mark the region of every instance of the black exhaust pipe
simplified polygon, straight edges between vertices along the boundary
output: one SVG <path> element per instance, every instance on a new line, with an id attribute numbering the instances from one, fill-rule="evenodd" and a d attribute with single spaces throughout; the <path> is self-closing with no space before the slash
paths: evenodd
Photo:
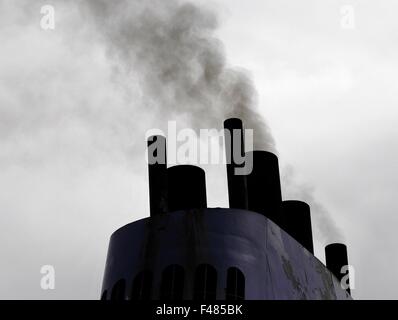
<path id="1" fill-rule="evenodd" d="M 313 245 L 313 241 L 311 221 L 310 207 L 307 203 L 300 201 L 292 200 L 282 201 L 282 223 L 281 227 L 310 252 L 313 254 L 314 252 Z"/>
<path id="2" fill-rule="evenodd" d="M 202 209 L 207 207 L 206 188 L 205 174 L 204 170 L 199 167 L 191 165 L 177 165 L 167 169 L 168 175 L 168 207 L 170 212 L 179 210 Z"/>
<path id="3" fill-rule="evenodd" d="M 148 167 L 149 187 L 150 217 L 160 214 L 168 212 L 167 189 L 167 167 L 166 144 L 166 138 L 160 135 L 148 137 Z"/>
<path id="4" fill-rule="evenodd" d="M 326 266 L 338 279 L 341 283 L 342 278 L 348 274 L 348 268 L 345 273 L 341 268 L 348 266 L 348 261 L 347 248 L 345 244 L 339 243 L 333 243 L 326 246 L 325 249 Z M 349 287 L 345 290 L 350 294 L 350 289 Z M 347 283 L 349 284 L 349 279 Z"/>
<path id="5" fill-rule="evenodd" d="M 280 226 L 281 222 L 281 206 L 282 200 L 280 180 L 278 159 L 276 155 L 270 152 L 264 151 L 252 151 L 251 154 L 247 153 L 247 159 L 252 159 L 253 163 L 253 168 L 251 173 L 247 176 L 248 206 L 249 210 L 257 212 L 262 214 Z"/>
<path id="6" fill-rule="evenodd" d="M 229 206 L 230 208 L 239 209 L 248 209 L 248 203 L 247 188 L 246 175 L 237 175 L 234 169 L 244 167 L 244 164 L 237 163 L 237 156 L 241 159 L 245 157 L 243 122 L 237 118 L 231 118 L 224 121 L 225 137 L 225 147 L 227 163 L 227 176 L 228 186 Z"/>

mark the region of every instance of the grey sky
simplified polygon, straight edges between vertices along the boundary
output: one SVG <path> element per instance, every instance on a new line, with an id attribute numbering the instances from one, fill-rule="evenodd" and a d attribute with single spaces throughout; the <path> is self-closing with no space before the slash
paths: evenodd
<path id="1" fill-rule="evenodd" d="M 0 298 L 98 298 L 109 236 L 117 228 L 131 221 L 148 215 L 146 171 L 144 157 L 144 134 L 149 127 L 166 126 L 158 116 L 155 102 L 144 95 L 141 86 L 142 74 L 133 68 L 124 74 L 110 54 L 97 29 L 85 10 L 85 0 L 73 3 L 54 1 L 0 0 L 0 256 Z M 284 174 L 294 169 L 294 183 L 313 190 L 312 194 L 329 212 L 344 236 L 349 249 L 349 258 L 356 271 L 354 298 L 396 298 L 398 259 L 395 249 L 398 205 L 394 201 L 398 183 L 398 154 L 396 148 L 398 140 L 397 79 L 397 21 L 395 15 L 398 5 L 393 1 L 287 1 L 281 0 L 263 1 L 213 0 L 199 2 L 219 16 L 218 37 L 223 43 L 228 65 L 245 68 L 257 89 L 259 110 L 272 130 Z M 227 202 L 223 167 L 207 168 L 209 206 L 225 206 Z M 53 3 L 56 11 L 56 27 L 53 32 L 40 29 L 40 6 Z M 46 264 L 54 265 L 56 272 L 56 290 L 43 291 L 40 287 L 40 267 Z M 355 13 L 355 29 L 341 28 L 341 5 L 352 5 Z M 316 255 L 323 261 L 324 238 L 315 231 Z M 284 198 L 297 196 L 297 188 L 288 187 L 285 182 Z"/>

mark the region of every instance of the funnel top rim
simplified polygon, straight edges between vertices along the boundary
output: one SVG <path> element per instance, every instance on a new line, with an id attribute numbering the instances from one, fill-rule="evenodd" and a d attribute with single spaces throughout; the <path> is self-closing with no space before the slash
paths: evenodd
<path id="1" fill-rule="evenodd" d="M 174 165 L 167 168 L 167 170 L 185 170 L 183 169 L 190 170 L 194 170 L 198 171 L 205 172 L 204 169 L 196 165 L 186 164 L 177 164 L 179 165 Z"/>
<path id="2" fill-rule="evenodd" d="M 333 243 L 331 243 L 325 246 L 325 249 L 331 248 L 335 248 L 339 247 L 340 248 L 345 248 L 346 250 L 347 246 L 345 244 L 337 242 Z"/>

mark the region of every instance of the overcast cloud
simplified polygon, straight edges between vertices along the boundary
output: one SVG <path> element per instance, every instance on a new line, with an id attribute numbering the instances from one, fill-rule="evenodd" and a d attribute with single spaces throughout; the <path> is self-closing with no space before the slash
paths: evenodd
<path id="1" fill-rule="evenodd" d="M 109 237 L 119 226 L 149 215 L 144 147 L 146 130 L 154 127 L 165 128 L 165 118 L 156 99 L 149 97 L 143 83 L 145 72 L 134 65 L 124 66 L 104 39 L 104 31 L 92 15 L 88 1 L 54 1 L 0 0 L 0 256 L 0 298 L 69 299 L 97 299 L 99 295 Z M 397 61 L 398 51 L 396 14 L 398 7 L 396 1 L 351 1 L 281 0 L 263 1 L 214 0 L 198 2 L 219 25 L 207 21 L 219 40 L 220 50 L 226 56 L 225 67 L 241 67 L 247 83 L 258 89 L 254 103 L 271 129 L 281 163 L 285 199 L 313 197 L 320 206 L 313 208 L 317 257 L 324 261 L 323 245 L 343 236 L 348 246 L 350 263 L 355 267 L 355 298 L 397 298 L 398 274 L 397 237 L 396 233 L 398 204 L 394 203 L 398 184 L 398 158 Z M 221 166 L 207 167 L 209 206 L 227 206 L 225 169 Z M 56 30 L 46 32 L 40 28 L 40 7 L 46 4 L 55 6 Z M 47 264 L 54 265 L 56 272 L 56 289 L 44 291 L 40 287 L 40 267 Z M 355 25 L 352 30 L 341 27 L 341 9 L 342 5 L 351 5 L 355 14 Z M 328 238 L 320 227 L 323 213 L 339 231 Z M 182 125 L 190 121 L 183 112 L 172 116 Z M 142 8 L 142 1 L 130 1 L 133 8 Z M 222 123 L 222 119 L 214 118 L 209 123 Z M 162 8 L 161 1 L 153 1 L 153 5 Z M 204 98 L 210 100 L 211 89 Z"/>

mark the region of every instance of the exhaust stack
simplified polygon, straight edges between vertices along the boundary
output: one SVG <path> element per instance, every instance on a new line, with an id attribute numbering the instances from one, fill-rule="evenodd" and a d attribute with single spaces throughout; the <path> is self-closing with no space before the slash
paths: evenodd
<path id="1" fill-rule="evenodd" d="M 229 206 L 230 208 L 239 209 L 248 209 L 247 186 L 246 175 L 235 175 L 235 169 L 244 166 L 241 164 L 236 163 L 236 157 L 244 158 L 245 154 L 244 143 L 243 124 L 241 120 L 237 118 L 231 118 L 224 121 L 225 137 L 225 147 L 227 163 L 227 176 L 228 186 Z"/>
<path id="2" fill-rule="evenodd" d="M 282 201 L 282 225 L 281 227 L 295 239 L 309 251 L 313 254 L 314 253 L 312 232 L 311 221 L 310 208 L 308 204 L 304 202 L 300 201 L 292 200 L 287 201 Z"/>
<path id="3" fill-rule="evenodd" d="M 344 276 L 348 274 L 348 269 L 345 271 L 342 270 L 343 267 L 348 266 L 348 261 L 347 248 L 345 244 L 339 243 L 334 243 L 326 246 L 325 249 L 326 265 L 329 270 L 341 281 Z M 350 294 L 350 287 L 345 290 Z"/>
<path id="4" fill-rule="evenodd" d="M 281 222 L 280 212 L 282 200 L 279 170 L 278 159 L 276 155 L 270 152 L 264 151 L 251 151 L 252 155 L 246 158 L 253 160 L 253 168 L 251 173 L 247 176 L 248 206 L 249 210 L 257 212 L 262 214 L 280 226 Z"/>
<path id="5" fill-rule="evenodd" d="M 159 135 L 149 137 L 147 141 L 148 151 L 148 167 L 149 189 L 150 211 L 150 216 L 152 217 L 156 215 L 166 213 L 168 212 L 167 195 L 167 167 L 166 144 L 166 137 Z"/>
<path id="6" fill-rule="evenodd" d="M 170 212 L 179 210 L 200 209 L 207 207 L 205 174 L 204 170 L 199 167 L 191 165 L 177 165 L 167 169 L 168 177 L 168 208 Z"/>

